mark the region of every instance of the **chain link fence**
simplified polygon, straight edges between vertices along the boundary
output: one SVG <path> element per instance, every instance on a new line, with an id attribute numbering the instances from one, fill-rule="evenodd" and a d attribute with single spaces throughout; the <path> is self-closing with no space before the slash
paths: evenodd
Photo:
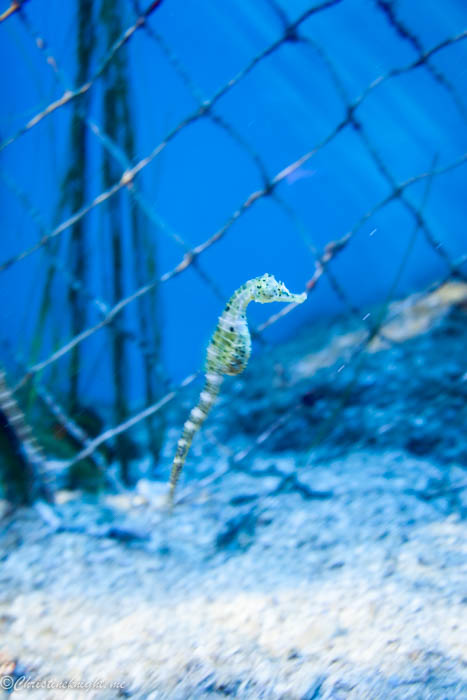
<path id="1" fill-rule="evenodd" d="M 393 173 L 374 135 L 374 128 L 363 113 L 363 106 L 378 98 L 384 86 L 416 73 L 428 76 L 441 97 L 464 125 L 467 115 L 461 88 L 444 72 L 438 59 L 457 46 L 465 49 L 466 31 L 460 31 L 427 46 L 400 16 L 398 2 L 377 0 L 370 5 L 398 40 L 410 50 L 412 58 L 403 64 L 399 62 L 370 81 L 356 97 L 351 94 L 342 69 L 313 35 L 314 18 L 338 11 L 346 0 L 311 2 L 297 15 L 274 0 L 265 3 L 276 27 L 276 38 L 262 47 L 242 68 L 206 99 L 158 24 L 158 13 L 170 10 L 171 0 L 156 0 L 145 7 L 138 2 L 125 4 L 134 14 L 133 21 L 123 29 L 115 15 L 122 4 L 102 1 L 97 32 L 106 26 L 107 48 L 100 60 L 90 56 L 92 41 L 92 3 L 77 1 L 79 79 L 73 83 L 55 55 L 52 41 L 35 28 L 30 9 L 41 0 L 14 1 L 0 15 L 0 32 L 9 23 L 18 22 L 52 75 L 61 94 L 9 134 L 2 134 L 0 158 L 32 133 L 62 110 L 70 110 L 70 157 L 83 151 L 89 138 L 99 144 L 106 170 L 105 187 L 88 199 L 85 176 L 78 167 L 62 182 L 62 216 L 51 228 L 20 181 L 1 163 L 2 184 L 37 228 L 38 236 L 1 258 L 0 269 L 2 276 L 30 261 L 29 270 L 40 263 L 42 291 L 49 284 L 48 300 L 35 309 L 34 325 L 41 340 L 31 338 L 29 356 L 19 352 L 18 339 L 10 337 L 5 345 L 4 364 L 9 366 L 9 389 L 30 407 L 33 397 L 43 406 L 61 431 L 72 439 L 75 451 L 62 463 L 65 470 L 89 458 L 100 472 L 107 470 L 104 449 L 139 424 L 147 424 L 149 435 L 163 432 L 163 425 L 152 422 L 175 396 L 198 377 L 198 371 L 173 384 L 164 375 L 160 349 L 164 326 L 158 313 L 159 295 L 170 281 L 191 271 L 215 296 L 218 306 L 226 300 L 221 281 L 204 262 L 210 250 L 235 232 L 253 209 L 261 217 L 261 202 L 271 201 L 301 234 L 315 270 L 304 286 L 310 297 L 324 276 L 346 309 L 357 317 L 365 333 L 364 347 L 380 332 L 384 314 L 373 320 L 363 313 L 348 291 L 348 283 L 335 266 L 336 258 L 351 257 L 355 236 L 376 217 L 397 202 L 411 221 L 396 268 L 398 273 L 385 302 L 392 297 L 416 238 L 421 235 L 441 264 L 443 274 L 431 288 L 453 278 L 465 279 L 467 255 L 454 253 L 443 240 L 436 221 L 425 212 L 430 185 L 452 172 L 465 172 L 467 153 L 459 152 L 447 162 L 440 147 L 431 152 L 431 166 L 401 179 Z M 290 48 L 311 51 L 319 57 L 323 79 L 333 86 L 343 117 L 329 122 L 326 134 L 274 173 L 255 142 L 229 119 L 225 99 L 263 66 Z M 225 215 L 224 223 L 199 243 L 193 246 L 163 217 L 142 183 L 142 174 L 193 126 L 205 122 L 221 130 L 251 164 L 261 184 Z M 323 245 L 316 245 L 294 204 L 289 201 L 287 185 L 310 173 L 303 169 L 322 151 L 326 152 L 350 130 L 386 187 L 386 194 L 361 213 L 349 229 Z M 173 78 L 195 105 L 145 155 L 139 157 L 128 127 L 131 109 L 126 83 L 136 80 L 125 56 L 129 45 L 143 40 L 153 73 L 163 60 L 171 69 Z M 88 431 L 79 420 L 80 388 L 72 378 L 79 377 L 83 360 L 81 350 L 92 337 L 107 333 L 102 352 L 113 368 L 114 383 L 110 427 Z M 110 263 L 114 270 L 109 295 L 96 296 L 92 273 L 86 267 L 82 249 L 90 217 L 100 210 L 107 219 Z M 125 395 L 125 382 L 132 369 L 124 350 L 129 343 L 145 377 L 137 411 Z M 44 342 L 46 323 L 62 308 L 63 300 L 49 291 L 59 278 L 70 316 L 66 329 Z M 148 240 L 167 239 L 179 250 L 178 260 L 162 273 L 156 272 L 157 247 L 149 255 Z M 292 303 L 255 326 L 252 336 L 261 343 L 266 330 L 296 310 Z M 295 407 L 259 435 L 255 444 L 261 444 L 291 416 Z M 128 272 L 125 250 L 132 245 L 133 271 Z M 67 359 L 67 382 L 62 369 L 54 374 L 53 368 Z M 94 93 L 102 95 L 102 109 L 95 109 Z M 184 8 L 174 3 L 172 22 Z M 124 320 L 128 312 L 133 312 L 138 322 Z M 161 443 L 149 445 L 156 457 Z M 250 450 L 234 456 L 240 462 Z M 128 223 L 126 229 L 118 223 L 123 216 Z M 122 466 L 122 477 L 127 478 L 127 467 Z M 34 423 L 34 411 L 26 412 Z M 106 258 L 105 249 L 95 253 Z M 125 448 L 117 442 L 118 454 Z"/>

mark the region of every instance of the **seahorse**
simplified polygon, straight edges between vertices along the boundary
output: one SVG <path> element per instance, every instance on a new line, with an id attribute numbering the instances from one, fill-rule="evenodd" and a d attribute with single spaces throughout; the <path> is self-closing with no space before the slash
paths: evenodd
<path id="1" fill-rule="evenodd" d="M 260 303 L 280 302 L 293 303 L 303 303 L 306 299 L 306 293 L 292 294 L 281 281 L 277 281 L 272 274 L 265 274 L 246 282 L 233 294 L 220 317 L 215 331 L 208 346 L 205 365 L 205 383 L 197 405 L 191 411 L 184 425 L 173 462 L 170 479 L 169 502 L 172 506 L 175 491 L 178 480 L 194 437 L 202 425 L 216 400 L 225 375 L 238 375 L 246 368 L 251 352 L 251 338 L 246 315 L 247 306 L 252 301 Z"/>

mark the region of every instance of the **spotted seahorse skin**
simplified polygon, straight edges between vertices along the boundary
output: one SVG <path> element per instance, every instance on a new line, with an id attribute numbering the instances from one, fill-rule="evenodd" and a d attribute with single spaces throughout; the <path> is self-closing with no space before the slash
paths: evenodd
<path id="1" fill-rule="evenodd" d="M 278 281 L 271 274 L 264 274 L 245 283 L 233 294 L 220 317 L 215 331 L 208 346 L 205 367 L 205 383 L 198 403 L 191 411 L 189 417 L 184 425 L 182 434 L 179 440 L 171 471 L 169 500 L 173 503 L 174 492 L 194 436 L 206 418 L 219 393 L 224 375 L 238 375 L 245 369 L 251 353 L 251 339 L 246 314 L 248 304 L 252 301 L 260 303 L 280 302 L 291 303 L 303 303 L 307 294 L 292 294 L 283 283 Z"/>

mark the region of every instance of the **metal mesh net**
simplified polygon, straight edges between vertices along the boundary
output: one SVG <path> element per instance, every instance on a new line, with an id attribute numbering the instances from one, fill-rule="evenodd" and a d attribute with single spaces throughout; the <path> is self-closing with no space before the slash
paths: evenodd
<path id="1" fill-rule="evenodd" d="M 343 0 L 312 2 L 295 15 L 273 0 L 261 3 L 270 20 L 267 36 L 254 39 L 263 46 L 207 97 L 192 74 L 189 58 L 179 56 L 163 28 L 176 24 L 183 7 L 171 8 L 171 0 L 156 0 L 144 8 L 137 2 L 125 4 L 124 16 L 134 15 L 123 30 L 103 1 L 100 19 L 107 22 L 107 47 L 99 58 L 88 56 L 93 41 L 89 2 L 78 3 L 80 27 L 81 80 L 72 82 L 67 74 L 74 66 L 55 52 L 54 40 L 35 28 L 31 3 L 17 0 L 2 12 L 0 31 L 15 21 L 53 77 L 56 96 L 31 115 L 19 123 L 21 111 L 0 145 L 3 187 L 30 224 L 27 241 L 12 232 L 0 264 L 2 276 L 19 271 L 9 282 L 10 289 L 27 275 L 34 275 L 43 303 L 31 298 L 28 324 L 42 331 L 40 344 L 34 334 L 7 338 L 16 393 L 34 385 L 39 400 L 74 439 L 77 451 L 66 463 L 67 468 L 91 455 L 102 466 L 99 448 L 157 414 L 184 388 L 196 380 L 197 372 L 176 383 L 167 380 L 160 369 L 160 329 L 150 328 L 159 293 L 176 278 L 192 273 L 189 283 L 206 285 L 218 306 L 227 296 L 217 258 L 208 258 L 215 247 L 222 257 L 226 239 L 240 235 L 243 223 L 254 211 L 257 223 L 266 215 L 262 203 L 270 203 L 296 234 L 310 257 L 305 264 L 313 269 L 304 286 L 310 297 L 320 279 L 325 278 L 345 308 L 358 318 L 365 332 L 363 347 L 379 333 L 384 317 L 368 318 L 349 289 L 348 274 L 336 264 L 347 256 L 351 265 L 362 265 L 362 245 L 355 242 L 362 230 L 373 232 L 378 217 L 397 210 L 404 223 L 403 247 L 393 260 L 396 282 L 402 273 L 407 252 L 421 238 L 439 261 L 441 273 L 431 288 L 453 278 L 465 278 L 466 252 L 443 240 L 438 218 L 427 210 L 428 191 L 438 181 L 459 189 L 458 172 L 464 176 L 466 153 L 460 150 L 465 130 L 455 142 L 460 148 L 424 148 L 425 167 L 412 173 L 393 165 L 389 145 L 374 124 L 380 110 L 392 110 L 390 86 L 416 77 L 417 81 L 429 80 L 434 98 L 446 106 L 448 129 L 465 124 L 467 113 L 461 87 L 445 67 L 465 51 L 466 30 L 427 43 L 404 18 L 403 6 L 389 0 L 374 0 L 369 21 L 379 21 L 400 49 L 397 60 L 393 59 L 364 86 L 349 85 L 348 72 L 335 58 L 332 48 L 321 42 L 315 24 L 348 6 Z M 193 157 L 217 146 L 211 128 L 228 141 L 227 158 L 232 148 L 254 173 L 244 181 L 260 183 L 243 196 L 239 187 L 237 205 L 222 212 L 223 222 L 194 245 L 167 220 L 149 193 L 150 184 L 144 175 L 173 147 L 181 152 L 199 142 Z M 317 78 L 332 87 L 334 104 L 325 131 L 310 129 L 309 147 L 285 162 L 282 148 L 265 150 L 262 139 L 257 145 L 254 129 L 248 129 L 248 99 L 268 81 L 263 69 L 274 71 L 289 51 L 312 60 L 306 70 L 317 70 Z M 328 240 L 310 234 L 310 226 L 302 217 L 308 200 L 294 197 L 290 185 L 313 174 L 306 166 L 315 163 L 320 154 L 333 159 L 343 134 L 349 134 L 381 186 L 369 195 L 370 206 L 357 212 L 352 225 Z M 75 134 L 75 149 L 91 140 L 98 144 L 104 180 L 93 175 L 84 187 L 82 173 L 69 171 L 60 206 L 51 214 L 31 193 L 27 178 L 12 174 L 9 158 L 22 159 L 25 170 L 35 148 L 47 154 L 46 127 L 62 111 L 68 114 L 65 130 Z M 154 139 L 152 148 L 139 155 L 128 128 L 128 96 L 119 84 L 129 65 L 126 51 L 141 42 L 151 75 L 168 73 L 160 79 L 186 97 L 186 107 L 161 139 Z M 69 382 L 64 382 L 64 366 L 72 378 L 81 373 L 79 349 L 86 348 L 88 364 L 113 361 L 112 375 L 122 385 L 114 391 L 113 426 L 92 437 L 75 421 L 73 401 L 68 401 Z M 153 379 L 138 397 L 138 409 L 125 396 L 125 367 L 118 358 L 130 345 L 133 359 Z M 167 269 L 157 273 L 152 260 L 138 261 L 138 255 L 148 256 L 147 242 L 162 239 L 171 243 Z M 291 304 L 255 326 L 254 339 L 261 340 L 267 329 L 295 312 L 296 305 Z M 189 200 L 197 168 L 180 177 L 179 201 Z M 256 438 L 260 445 L 289 418 L 289 412 Z M 41 163 L 45 181 L 54 181 L 53 158 Z M 107 288 L 96 277 L 113 265 Z M 239 119 L 234 100 L 245 105 L 245 119 Z M 291 103 L 284 108 L 291 110 L 290 132 L 297 128 Z M 148 124 L 158 121 L 158 114 L 144 114 Z M 96 226 L 103 224 L 107 237 L 97 237 Z M 212 224 L 209 215 L 199 226 L 204 231 Z M 352 173 L 343 171 L 337 176 L 344 180 L 352 179 Z M 101 263 L 90 267 L 87 258 L 94 257 Z M 98 94 L 107 109 L 96 107 Z M 72 310 L 57 332 L 66 309 Z M 160 28 L 158 18 L 166 10 L 167 14 Z M 162 258 L 154 244 L 153 258 Z M 114 255 L 105 259 L 113 244 Z M 86 390 L 75 386 L 75 394 Z M 246 453 L 234 457 L 239 462 Z"/>

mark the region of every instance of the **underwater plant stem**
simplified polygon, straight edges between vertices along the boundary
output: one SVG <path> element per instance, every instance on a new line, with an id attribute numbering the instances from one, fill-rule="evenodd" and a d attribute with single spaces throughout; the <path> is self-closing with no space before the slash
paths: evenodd
<path id="1" fill-rule="evenodd" d="M 87 188 L 87 133 L 86 126 L 79 116 L 80 110 L 87 111 L 89 100 L 88 95 L 83 95 L 74 102 L 71 125 L 70 166 L 63 182 L 62 206 L 65 200 L 69 200 L 71 210 L 74 211 L 82 207 L 85 201 Z M 77 82 L 80 84 L 88 78 L 94 43 L 94 33 L 92 17 L 92 0 L 79 0 L 78 5 L 77 40 Z M 86 265 L 85 244 L 86 232 L 84 220 L 75 223 L 71 230 L 70 253 L 72 272 L 75 278 L 84 281 L 86 273 Z M 72 348 L 70 359 L 70 406 L 74 409 L 79 405 L 79 380 L 81 373 L 82 348 Z M 71 324 L 73 336 L 86 325 L 86 308 L 77 289 L 71 286 L 68 293 L 71 315 Z"/>
<path id="2" fill-rule="evenodd" d="M 119 138 L 124 132 L 122 102 L 126 84 L 124 72 L 124 57 L 121 52 L 115 59 L 113 66 L 104 73 L 103 112 L 104 129 L 114 141 L 119 142 Z M 124 246 L 124 217 L 122 192 L 108 203 L 112 280 L 112 298 L 116 304 L 124 295 L 124 263 L 125 259 Z M 127 365 L 126 344 L 121 329 L 121 324 L 116 322 L 111 340 L 112 344 L 111 348 L 114 386 L 114 415 L 116 423 L 121 423 L 127 414 L 126 387 Z M 102 0 L 100 12 L 100 21 L 105 29 L 108 49 L 113 45 L 120 33 L 120 3 L 112 0 Z M 124 437 L 119 435 L 116 439 L 116 449 L 120 465 L 121 476 L 124 483 L 129 484 L 129 455 Z M 103 154 L 103 179 L 104 187 L 108 187 L 119 178 L 120 172 L 115 162 L 106 150 Z"/>

